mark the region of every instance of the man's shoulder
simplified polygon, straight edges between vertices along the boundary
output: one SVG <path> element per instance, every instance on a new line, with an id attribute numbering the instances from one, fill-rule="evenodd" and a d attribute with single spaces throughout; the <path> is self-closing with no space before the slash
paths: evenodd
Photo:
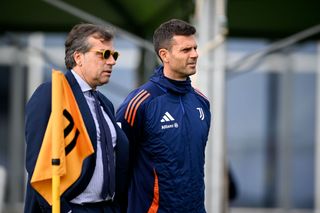
<path id="1" fill-rule="evenodd" d="M 203 93 L 197 88 L 193 87 L 193 91 L 196 95 L 198 98 L 203 100 L 209 104 L 209 100 L 204 93 Z"/>
<path id="2" fill-rule="evenodd" d="M 149 81 L 148 82 L 142 85 L 136 89 L 131 92 L 127 97 L 125 102 L 128 104 L 134 102 L 141 104 L 150 102 L 150 101 L 163 93 L 155 84 Z"/>
<path id="3" fill-rule="evenodd" d="M 164 92 L 158 90 L 160 89 L 151 82 L 149 80 L 148 82 L 142 85 L 136 89 L 131 92 L 120 106 L 117 112 L 117 116 L 118 120 L 124 119 L 132 126 L 135 121 L 137 117 L 142 118 L 141 113 L 145 112 L 144 111 L 152 100 L 153 100 L 160 95 L 159 94 L 163 93 Z"/>
<path id="4" fill-rule="evenodd" d="M 51 98 L 51 90 L 52 86 L 50 85 L 52 85 L 51 81 L 47 81 L 49 82 L 45 82 L 41 84 L 37 87 L 28 101 L 28 103 L 33 100 L 36 99 L 38 100 L 41 99 Z"/>

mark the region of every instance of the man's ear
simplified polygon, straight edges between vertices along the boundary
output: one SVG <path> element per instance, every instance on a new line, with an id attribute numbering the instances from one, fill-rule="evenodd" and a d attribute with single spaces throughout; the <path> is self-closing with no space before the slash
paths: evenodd
<path id="1" fill-rule="evenodd" d="M 159 51 L 159 55 L 161 59 L 164 63 L 167 63 L 168 61 L 168 50 L 164 49 L 160 49 Z"/>
<path id="2" fill-rule="evenodd" d="M 82 66 L 82 54 L 80 52 L 76 51 L 73 53 L 74 62 L 75 60 L 76 64 L 76 65 L 81 66 Z"/>

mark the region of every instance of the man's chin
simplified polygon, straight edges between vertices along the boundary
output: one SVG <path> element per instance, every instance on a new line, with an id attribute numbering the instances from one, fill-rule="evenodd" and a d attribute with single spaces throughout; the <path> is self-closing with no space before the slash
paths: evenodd
<path id="1" fill-rule="evenodd" d="M 191 69 L 189 72 L 190 76 L 196 74 L 196 69 Z"/>
<path id="2" fill-rule="evenodd" d="M 105 78 L 107 79 L 102 79 L 99 81 L 99 85 L 97 86 L 102 86 L 108 83 L 109 82 L 109 78 Z"/>

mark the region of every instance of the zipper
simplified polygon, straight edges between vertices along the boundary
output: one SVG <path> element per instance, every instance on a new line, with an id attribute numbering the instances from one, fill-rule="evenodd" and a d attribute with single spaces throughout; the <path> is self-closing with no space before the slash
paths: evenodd
<path id="1" fill-rule="evenodd" d="M 181 96 L 179 96 L 179 99 L 180 103 L 183 113 L 184 114 L 185 114 L 185 110 L 184 107 Z"/>

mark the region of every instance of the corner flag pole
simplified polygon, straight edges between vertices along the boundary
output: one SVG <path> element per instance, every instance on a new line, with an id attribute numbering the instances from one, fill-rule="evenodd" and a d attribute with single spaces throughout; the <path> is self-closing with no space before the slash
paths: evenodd
<path id="1" fill-rule="evenodd" d="M 59 173 L 60 163 L 60 150 L 63 143 L 64 136 L 63 135 L 63 123 L 62 110 L 63 112 L 62 105 L 62 101 L 63 85 L 60 77 L 58 76 L 60 72 L 53 71 L 52 74 L 52 111 L 51 116 L 53 116 L 52 137 L 52 213 L 60 213 L 60 177 Z"/>

